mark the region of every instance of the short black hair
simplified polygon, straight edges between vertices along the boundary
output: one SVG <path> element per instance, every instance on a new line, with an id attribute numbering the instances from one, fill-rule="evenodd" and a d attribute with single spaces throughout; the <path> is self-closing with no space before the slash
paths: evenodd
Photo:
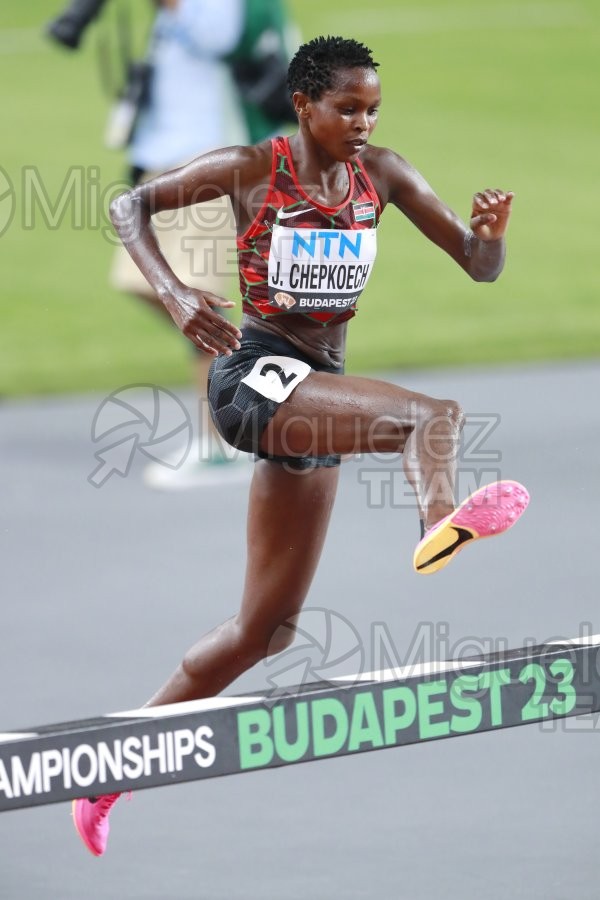
<path id="1" fill-rule="evenodd" d="M 297 91 L 304 93 L 312 100 L 319 100 L 323 93 L 334 86 L 335 75 L 338 70 L 348 68 L 368 68 L 374 70 L 380 65 L 373 60 L 372 51 L 363 44 L 351 39 L 347 39 L 337 36 L 320 36 L 301 46 L 291 61 L 289 66 L 287 83 L 290 95 Z"/>

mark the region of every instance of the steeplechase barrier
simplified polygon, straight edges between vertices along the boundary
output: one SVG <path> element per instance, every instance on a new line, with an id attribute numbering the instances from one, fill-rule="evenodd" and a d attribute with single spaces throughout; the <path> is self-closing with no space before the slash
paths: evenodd
<path id="1" fill-rule="evenodd" d="M 456 660 L 435 662 L 342 677 L 263 693 L 219 697 L 161 707 L 137 709 L 84 720 L 0 733 L 0 811 L 67 801 L 73 798 L 148 788 L 220 776 L 252 772 L 282 766 L 537 723 L 600 712 L 600 634 Z"/>

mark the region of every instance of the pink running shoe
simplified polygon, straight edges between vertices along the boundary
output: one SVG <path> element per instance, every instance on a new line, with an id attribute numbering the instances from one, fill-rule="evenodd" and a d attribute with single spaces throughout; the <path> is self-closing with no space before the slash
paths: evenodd
<path id="1" fill-rule="evenodd" d="M 420 574 L 431 574 L 446 566 L 455 555 L 471 541 L 500 534 L 513 526 L 527 508 L 529 501 L 529 493 L 520 483 L 512 481 L 500 481 L 481 488 L 475 492 L 450 514 L 428 530 L 415 549 L 413 563 L 415 571 Z"/>
<path id="2" fill-rule="evenodd" d="M 95 799 L 77 799 L 73 801 L 72 811 L 75 827 L 84 844 L 93 855 L 100 856 L 105 852 L 107 844 L 110 826 L 108 818 L 111 808 L 121 795 L 120 792 L 99 797 Z"/>

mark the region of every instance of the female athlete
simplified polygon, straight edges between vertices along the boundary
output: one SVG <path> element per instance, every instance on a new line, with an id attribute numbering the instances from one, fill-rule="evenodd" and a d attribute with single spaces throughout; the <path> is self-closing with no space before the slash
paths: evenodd
<path id="1" fill-rule="evenodd" d="M 323 546 L 336 491 L 341 455 L 360 453 L 401 453 L 404 472 L 415 493 L 421 521 L 421 536 L 412 562 L 417 573 L 428 574 L 443 568 L 465 545 L 508 529 L 527 507 L 528 492 L 516 482 L 502 481 L 481 489 L 455 508 L 454 481 L 463 414 L 456 401 L 434 399 L 379 380 L 343 375 L 347 328 L 375 261 L 377 228 L 386 205 L 396 207 L 476 281 L 494 282 L 504 266 L 506 232 L 513 194 L 492 188 L 475 193 L 468 228 L 435 194 L 419 173 L 395 152 L 369 144 L 381 103 L 380 83 L 370 49 L 352 40 L 322 36 L 301 47 L 290 64 L 288 82 L 298 118 L 298 131 L 292 136 L 213 152 L 120 195 L 111 206 L 112 221 L 129 252 L 181 331 L 199 348 L 214 357 L 209 378 L 210 411 L 221 435 L 232 445 L 257 456 L 249 498 L 246 578 L 239 612 L 195 643 L 149 705 L 162 705 L 215 695 L 256 662 L 287 647 L 294 638 L 293 623 L 307 595 Z M 243 316 L 240 330 L 218 312 L 233 303 L 179 282 L 162 257 L 151 224 L 152 214 L 224 196 L 230 197 L 236 215 Z M 75 825 L 90 852 L 100 855 L 106 847 L 109 811 L 119 794 L 75 801 Z"/>

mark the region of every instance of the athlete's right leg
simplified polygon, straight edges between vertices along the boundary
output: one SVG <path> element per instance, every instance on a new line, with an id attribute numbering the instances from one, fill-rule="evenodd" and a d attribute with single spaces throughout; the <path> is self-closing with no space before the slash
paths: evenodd
<path id="1" fill-rule="evenodd" d="M 457 457 L 464 417 L 459 404 L 452 400 L 436 399 L 387 382 L 365 377 L 333 375 L 327 372 L 311 372 L 278 408 L 262 434 L 261 448 L 266 454 L 284 456 L 365 453 L 402 454 L 402 466 L 407 479 L 413 488 L 420 517 L 426 530 L 454 510 L 454 494 Z"/>
<path id="2" fill-rule="evenodd" d="M 526 489 L 516 482 L 501 482 L 486 486 L 473 494 L 459 509 L 455 509 L 454 490 L 460 434 L 464 417 L 458 404 L 450 400 L 438 400 L 382 381 L 352 376 L 339 376 L 324 372 L 311 372 L 297 387 L 286 401 L 279 406 L 262 434 L 261 448 L 265 453 L 281 455 L 368 452 L 401 452 L 404 472 L 414 491 L 425 533 L 414 551 L 413 566 L 419 574 L 430 574 L 442 568 L 465 546 L 475 540 L 499 534 L 511 527 L 526 509 L 529 499 Z"/>

